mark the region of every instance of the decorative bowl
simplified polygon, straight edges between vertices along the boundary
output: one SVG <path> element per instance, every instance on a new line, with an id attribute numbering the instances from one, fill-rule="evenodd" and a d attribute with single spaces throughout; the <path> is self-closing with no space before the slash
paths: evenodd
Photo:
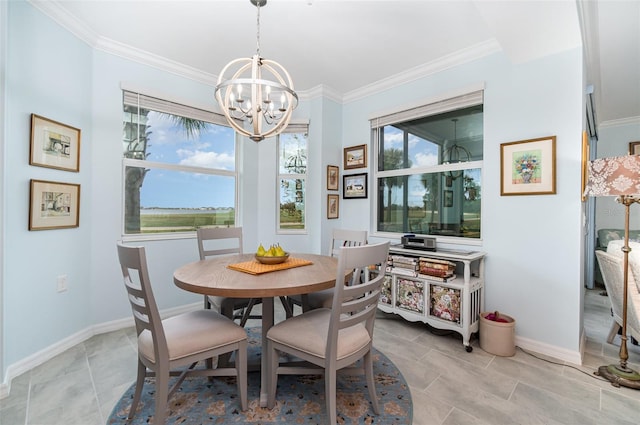
<path id="1" fill-rule="evenodd" d="M 283 256 L 269 256 L 271 257 L 261 256 L 255 255 L 255 259 L 259 262 L 263 264 L 270 264 L 268 265 L 279 264 L 285 262 L 289 257 L 289 253 L 285 253 L 285 255 Z"/>

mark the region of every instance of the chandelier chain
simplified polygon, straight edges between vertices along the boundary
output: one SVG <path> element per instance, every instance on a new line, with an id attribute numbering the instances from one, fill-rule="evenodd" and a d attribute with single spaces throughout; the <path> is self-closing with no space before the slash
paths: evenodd
<path id="1" fill-rule="evenodd" d="M 257 27 L 256 40 L 256 52 L 259 58 L 260 56 L 260 9 L 261 1 L 257 1 L 256 3 L 257 13 L 257 22 L 256 29 Z"/>

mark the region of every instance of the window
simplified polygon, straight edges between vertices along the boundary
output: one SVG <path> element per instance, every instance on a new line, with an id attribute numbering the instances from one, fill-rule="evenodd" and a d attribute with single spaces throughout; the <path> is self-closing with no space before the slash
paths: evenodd
<path id="1" fill-rule="evenodd" d="M 481 238 L 481 186 L 483 150 L 483 116 L 482 91 L 477 92 L 394 114 L 376 118 L 371 121 L 374 145 L 377 153 L 374 175 L 376 199 L 376 231 L 393 233 L 431 235 L 477 239 Z"/>
<path id="2" fill-rule="evenodd" d="M 290 124 L 278 137 L 278 183 L 279 197 L 277 220 L 278 233 L 306 233 L 306 198 L 308 138 L 308 124 Z"/>
<path id="3" fill-rule="evenodd" d="M 199 226 L 235 226 L 237 219 L 236 203 L 237 195 L 236 136 L 234 131 L 224 124 L 224 118 L 213 113 L 124 90 L 123 127 L 124 235 L 194 231 Z"/>

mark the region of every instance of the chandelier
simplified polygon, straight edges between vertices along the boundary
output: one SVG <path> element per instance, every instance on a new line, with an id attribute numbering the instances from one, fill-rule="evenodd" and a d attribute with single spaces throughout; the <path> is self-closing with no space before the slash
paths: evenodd
<path id="1" fill-rule="evenodd" d="M 241 58 L 233 60 L 224 67 L 219 76 L 215 90 L 215 97 L 230 125 L 239 133 L 257 142 L 280 133 L 286 128 L 298 103 L 298 97 L 293 88 L 293 83 L 289 74 L 281 65 L 274 61 L 264 59 L 260 55 L 260 7 L 266 5 L 267 0 L 250 0 L 257 9 L 257 47 L 256 54 L 251 58 Z M 245 120 L 251 124 L 249 132 L 242 124 Z M 226 74 L 232 74 L 228 79 Z"/>
<path id="2" fill-rule="evenodd" d="M 444 151 L 443 156 L 443 163 L 447 164 L 463 162 L 468 162 L 470 159 L 470 152 L 465 148 L 457 144 L 457 125 L 458 117 L 451 120 L 454 124 L 454 140 L 453 145 Z M 463 175 L 462 169 L 457 171 L 447 171 L 447 177 L 455 180 Z"/>

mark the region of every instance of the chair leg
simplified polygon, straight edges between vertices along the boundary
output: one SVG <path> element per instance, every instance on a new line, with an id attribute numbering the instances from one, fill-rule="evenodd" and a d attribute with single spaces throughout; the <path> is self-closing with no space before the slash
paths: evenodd
<path id="1" fill-rule="evenodd" d="M 223 302 L 220 308 L 220 313 L 224 316 L 228 318 L 233 321 L 234 319 L 234 311 L 232 302 Z M 217 368 L 223 368 L 230 367 L 230 363 L 231 353 L 225 353 L 218 356 L 218 361 Z"/>
<path id="2" fill-rule="evenodd" d="M 369 395 L 372 405 L 374 413 L 377 415 L 379 414 L 379 407 L 376 394 L 374 377 L 373 370 L 373 359 L 370 350 L 364 357 L 363 361 L 369 393 Z"/>
<path id="3" fill-rule="evenodd" d="M 168 365 L 160 365 L 156 372 L 155 385 L 156 394 L 155 401 L 156 402 L 154 419 L 153 424 L 164 424 L 166 420 L 167 415 L 169 384 L 169 374 Z"/>
<path id="4" fill-rule="evenodd" d="M 621 325 L 614 319 L 612 322 L 612 325 L 609 333 L 607 339 L 607 343 L 612 343 L 619 330 L 621 329 Z"/>
<path id="5" fill-rule="evenodd" d="M 127 419 L 132 419 L 136 413 L 138 402 L 139 404 L 142 389 L 144 384 L 146 373 L 146 367 L 138 358 L 138 363 L 136 383 L 133 400 L 131 405 L 129 414 Z"/>
<path id="6" fill-rule="evenodd" d="M 285 316 L 287 319 L 292 317 L 293 315 L 293 304 L 288 298 L 284 296 L 279 297 L 284 309 L 285 309 Z"/>
<path id="7" fill-rule="evenodd" d="M 275 398 L 277 387 L 277 378 L 278 380 L 277 370 L 279 362 L 278 354 L 271 341 L 267 341 L 267 348 L 266 352 L 267 358 L 267 363 L 268 367 L 267 371 L 263 371 L 263 373 L 267 373 L 267 408 L 272 409 L 275 405 Z"/>
<path id="8" fill-rule="evenodd" d="M 250 314 L 256 302 L 256 299 L 252 298 L 253 299 L 250 299 L 248 304 L 246 308 L 245 307 L 244 312 L 241 318 L 240 325 L 242 327 L 244 327 L 246 323 L 250 316 Z"/>
<path id="9" fill-rule="evenodd" d="M 337 424 L 337 404 L 336 402 L 337 392 L 336 388 L 337 384 L 337 380 L 335 366 L 332 368 L 325 368 L 325 389 L 326 405 L 327 415 L 329 419 L 329 424 Z"/>
<path id="10" fill-rule="evenodd" d="M 246 412 L 247 408 L 247 341 L 245 340 L 240 342 L 237 350 L 235 368 L 236 366 L 237 375 L 238 389 L 240 398 L 241 410 Z"/>

